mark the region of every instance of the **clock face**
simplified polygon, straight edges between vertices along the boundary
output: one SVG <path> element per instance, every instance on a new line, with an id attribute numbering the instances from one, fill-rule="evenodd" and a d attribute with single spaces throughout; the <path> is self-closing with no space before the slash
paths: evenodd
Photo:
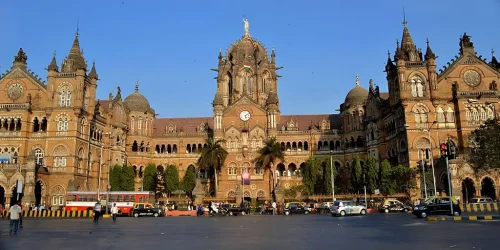
<path id="1" fill-rule="evenodd" d="M 241 111 L 240 114 L 240 119 L 243 121 L 248 121 L 250 119 L 250 115 L 251 116 L 249 111 L 245 110 L 243 111 Z"/>

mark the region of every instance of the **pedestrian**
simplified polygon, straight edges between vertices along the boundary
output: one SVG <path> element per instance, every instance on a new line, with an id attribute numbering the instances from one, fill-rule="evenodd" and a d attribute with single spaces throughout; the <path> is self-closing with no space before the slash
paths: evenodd
<path id="1" fill-rule="evenodd" d="M 118 207 L 116 207 L 116 203 L 114 203 L 112 209 L 111 207 L 111 211 L 113 222 L 116 222 L 116 218 L 118 214 Z"/>
<path id="2" fill-rule="evenodd" d="M 23 212 L 21 200 L 20 202 L 19 200 L 18 205 L 20 208 L 21 209 L 19 221 L 19 228 L 23 228 L 23 215 L 22 217 L 23 213 L 22 215 Z"/>
<path id="3" fill-rule="evenodd" d="M 277 205 L 277 211 L 278 215 L 281 215 L 282 211 L 282 207 L 280 202 L 278 202 Z"/>
<path id="4" fill-rule="evenodd" d="M 273 201 L 272 204 L 273 215 L 276 215 L 277 211 L 276 212 L 277 209 L 277 205 L 275 201 Z"/>
<path id="5" fill-rule="evenodd" d="M 12 235 L 12 233 L 17 234 L 17 232 L 19 225 L 19 219 L 20 221 L 22 211 L 20 206 L 17 204 L 12 205 L 9 210 L 10 214 L 9 234 L 10 235 Z"/>
<path id="6" fill-rule="evenodd" d="M 3 213 L 4 213 L 4 209 L 3 204 L 0 203 L 0 218 L 4 219 L 2 218 L 4 218 Z"/>
<path id="7" fill-rule="evenodd" d="M 102 207 L 99 201 L 98 200 L 95 204 L 94 209 L 94 222 L 96 222 L 97 224 L 101 211 Z"/>

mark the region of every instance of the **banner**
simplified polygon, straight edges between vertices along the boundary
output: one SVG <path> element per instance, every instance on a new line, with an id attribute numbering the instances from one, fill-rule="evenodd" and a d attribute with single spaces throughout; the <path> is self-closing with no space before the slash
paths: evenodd
<path id="1" fill-rule="evenodd" d="M 242 176 L 242 185 L 250 185 L 250 173 L 243 173 Z"/>

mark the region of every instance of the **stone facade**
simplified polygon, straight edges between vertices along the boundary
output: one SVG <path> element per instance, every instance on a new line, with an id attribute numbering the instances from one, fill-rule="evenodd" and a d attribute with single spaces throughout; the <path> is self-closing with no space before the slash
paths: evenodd
<path id="1" fill-rule="evenodd" d="M 218 177 L 219 188 L 216 197 L 232 199 L 241 197 L 269 199 L 270 195 L 268 175 L 256 169 L 252 161 L 266 138 L 274 135 L 286 150 L 286 160 L 275 164 L 280 185 L 283 189 L 301 183 L 301 168 L 311 155 L 331 156 L 336 168 L 349 168 L 355 156 L 360 156 L 364 162 L 369 154 L 380 160 L 389 159 L 391 163 L 416 167 L 419 159 L 435 165 L 437 192 L 446 189 L 443 163 L 439 158 L 438 144 L 450 140 L 454 146 L 454 157 L 450 162 L 454 195 L 466 196 L 483 195 L 496 196 L 495 186 L 500 180 L 497 172 L 475 173 L 472 165 L 467 163 L 469 152 L 473 147 L 467 135 L 487 119 L 498 116 L 499 98 L 497 83 L 500 78 L 500 64 L 493 54 L 490 62 L 477 55 L 469 36 L 464 34 L 460 40 L 459 54 L 438 72 L 435 62 L 436 57 L 428 42 L 425 54 L 416 47 L 405 22 L 401 43 L 398 43 L 394 57 L 388 56 L 386 68 L 389 93 L 382 93 L 370 79 L 368 89 L 362 87 L 359 77 L 341 105 L 339 114 L 307 115 L 284 115 L 280 113 L 278 91 L 279 68 L 274 49 L 269 52 L 262 44 L 251 36 L 247 28 L 241 39 L 232 44 L 224 56 L 220 51 L 218 60 L 216 93 L 213 102 L 213 116 L 192 118 L 157 118 L 147 99 L 139 91 L 138 82 L 134 92 L 123 100 L 119 86 L 115 97 L 110 93 L 108 100 L 95 100 L 98 77 L 94 63 L 89 72 L 76 35 L 70 52 L 58 68 L 55 55 L 48 67 L 47 82 L 43 81 L 27 68 L 27 56 L 21 49 L 15 58 L 12 68 L 0 77 L 0 158 L 11 163 L 3 163 L 0 174 L 0 194 L 8 204 L 16 179 L 33 178 L 31 185 L 41 198 L 36 201 L 56 206 L 64 205 L 64 194 L 71 190 L 104 190 L 107 183 L 108 166 L 116 164 L 127 164 L 136 167 L 136 188 L 141 187 L 143 169 L 149 164 L 165 167 L 170 164 L 178 165 L 181 178 L 188 167 L 196 167 L 198 152 L 209 135 L 223 139 L 229 155 Z M 241 174 L 246 171 L 251 172 L 251 186 L 240 186 Z M 200 172 L 201 183 L 210 184 L 209 173 Z M 30 170 L 36 165 L 36 177 Z"/>

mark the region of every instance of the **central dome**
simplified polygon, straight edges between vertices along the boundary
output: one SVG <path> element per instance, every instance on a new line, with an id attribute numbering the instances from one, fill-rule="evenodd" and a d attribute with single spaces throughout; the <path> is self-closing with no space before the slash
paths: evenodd
<path id="1" fill-rule="evenodd" d="M 148 101 L 143 95 L 138 92 L 138 83 L 136 83 L 136 85 L 135 92 L 131 94 L 127 97 L 125 98 L 124 102 L 123 102 L 129 111 L 148 112 L 152 111 L 151 110 L 150 105 Z"/>
<path id="2" fill-rule="evenodd" d="M 242 60 L 240 61 L 250 58 L 258 60 L 258 59 L 267 60 L 268 56 L 267 51 L 263 45 L 258 41 L 254 39 L 249 35 L 245 35 L 239 40 L 232 44 L 228 50 L 227 55 L 227 59 L 231 61 L 232 59 Z"/>
<path id="3" fill-rule="evenodd" d="M 350 90 L 346 96 L 344 104 L 364 104 L 366 101 L 368 97 L 368 90 L 360 86 L 359 77 L 356 77 L 356 85 L 354 88 Z"/>

